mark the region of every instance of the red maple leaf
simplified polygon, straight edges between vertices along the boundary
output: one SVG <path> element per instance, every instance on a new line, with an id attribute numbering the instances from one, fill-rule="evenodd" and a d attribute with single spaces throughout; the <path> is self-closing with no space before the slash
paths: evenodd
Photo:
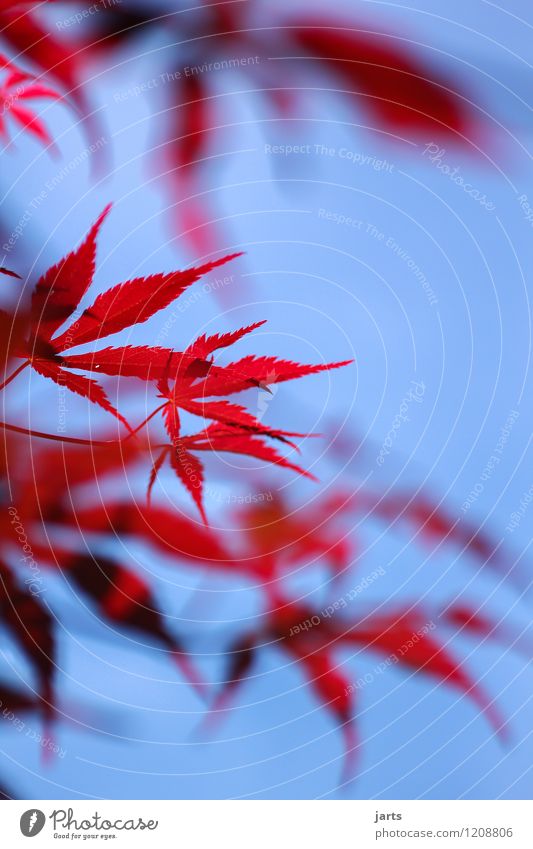
<path id="1" fill-rule="evenodd" d="M 166 456 L 170 457 L 171 465 L 192 496 L 205 522 L 202 499 L 204 477 L 203 466 L 193 452 L 206 451 L 240 454 L 285 467 L 313 479 L 312 475 L 291 462 L 268 443 L 267 439 L 278 441 L 298 450 L 291 438 L 306 435 L 266 426 L 243 406 L 227 401 L 204 400 L 210 397 L 233 394 L 257 386 L 262 387 L 347 365 L 352 361 L 314 365 L 299 364 L 270 357 L 255 357 L 251 356 L 222 367 L 212 365 L 205 379 L 196 380 L 187 373 L 177 376 L 171 388 L 166 377 L 157 382 L 161 397 L 167 399 L 162 409 L 165 425 L 172 444 L 164 447 L 155 462 L 150 479 L 149 493 Z M 207 338 L 203 336 L 187 349 L 186 354 L 204 356 L 219 347 L 226 347 L 259 325 L 253 325 L 228 334 Z M 197 416 L 212 420 L 212 424 L 199 433 L 184 436 L 181 432 L 179 409 Z"/>
<path id="2" fill-rule="evenodd" d="M 232 259 L 234 255 L 215 260 L 197 268 L 129 280 L 106 291 L 59 335 L 55 335 L 65 321 L 71 318 L 92 282 L 95 269 L 97 235 L 110 209 L 108 206 L 98 219 L 81 245 L 42 275 L 34 288 L 31 303 L 28 337 L 15 353 L 40 374 L 102 407 L 128 426 L 124 418 L 110 402 L 104 390 L 96 380 L 69 372 L 69 368 L 80 368 L 79 362 L 62 357 L 62 352 L 78 345 L 94 341 L 145 321 L 157 312 L 167 306 L 200 277 L 216 267 Z M 109 363 L 125 361 L 125 373 L 149 379 L 152 375 L 151 369 L 159 364 L 160 372 L 172 352 L 159 348 L 106 349 L 93 356 L 93 369 L 116 375 Z M 192 364 L 194 358 L 184 358 Z"/>
<path id="3" fill-rule="evenodd" d="M 273 440 L 299 450 L 290 439 L 306 435 L 265 425 L 243 406 L 220 398 L 255 387 L 262 388 L 347 365 L 350 361 L 308 365 L 268 356 L 248 356 L 223 366 L 213 363 L 214 352 L 229 347 L 264 323 L 259 322 L 234 331 L 199 337 L 183 352 L 159 347 L 141 346 L 108 347 L 86 354 L 67 354 L 71 348 L 94 342 L 143 322 L 170 304 L 204 274 L 240 255 L 235 253 L 187 270 L 133 279 L 115 286 L 99 295 L 78 317 L 74 317 L 79 304 L 94 279 L 98 233 L 110 210 L 108 206 L 97 220 L 80 246 L 43 274 L 36 283 L 32 294 L 27 337 L 13 350 L 24 362 L 2 385 L 7 385 L 24 367 L 30 366 L 41 375 L 96 404 L 125 424 L 133 437 L 161 410 L 170 443 L 162 446 L 153 464 L 149 480 L 148 497 L 166 457 L 193 498 L 205 523 L 202 495 L 204 476 L 203 465 L 195 453 L 204 451 L 236 453 L 279 465 L 310 477 L 314 477 L 276 450 L 267 440 Z M 164 402 L 134 430 L 111 402 L 97 379 L 74 373 L 70 369 L 122 377 L 135 377 L 155 383 Z M 213 423 L 196 433 L 185 435 L 181 431 L 180 410 Z M 60 329 L 70 319 L 67 329 Z"/>
<path id="4" fill-rule="evenodd" d="M 44 123 L 26 106 L 24 102 L 45 98 L 53 100 L 61 100 L 61 96 L 57 91 L 41 83 L 32 75 L 22 71 L 0 54 L 0 71 L 4 71 L 4 77 L 0 85 L 0 137 L 7 141 L 6 117 L 10 117 L 17 124 L 35 137 L 52 152 L 56 152 L 55 144 Z"/>
<path id="5" fill-rule="evenodd" d="M 51 79 L 53 83 L 61 88 L 66 101 L 72 101 L 87 130 L 92 144 L 102 137 L 98 111 L 91 108 L 85 87 L 81 83 L 84 69 L 88 55 L 88 44 L 77 39 L 70 44 L 44 24 L 39 15 L 39 11 L 31 7 L 57 2 L 54 0 L 46 0 L 37 4 L 28 1 L 17 3 L 6 1 L 0 4 L 0 30 L 2 39 L 6 41 L 13 52 L 37 69 L 39 73 L 36 85 L 41 86 L 41 79 Z M 48 137 L 46 128 L 28 117 L 28 129 L 45 141 Z M 105 146 L 96 144 L 94 149 L 100 160 L 105 154 Z M 16 117 L 21 124 L 26 120 L 24 111 Z M 34 96 L 44 96 L 38 93 Z"/>

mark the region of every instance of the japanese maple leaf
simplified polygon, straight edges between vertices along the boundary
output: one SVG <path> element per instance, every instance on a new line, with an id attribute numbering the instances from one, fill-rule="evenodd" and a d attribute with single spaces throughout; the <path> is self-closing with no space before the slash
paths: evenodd
<path id="1" fill-rule="evenodd" d="M 149 481 L 148 496 L 167 455 L 174 470 L 191 495 L 205 523 L 206 518 L 203 506 L 203 492 L 204 474 L 203 465 L 194 452 L 205 451 L 236 453 L 279 465 L 314 479 L 310 474 L 288 460 L 268 443 L 267 438 L 297 447 L 289 439 L 306 435 L 270 427 L 262 423 L 243 406 L 226 400 L 205 400 L 244 391 L 254 386 L 263 387 L 347 365 L 352 361 L 314 365 L 301 364 L 272 357 L 257 357 L 249 356 L 225 366 L 211 366 L 206 376 L 198 380 L 189 373 L 177 375 L 172 388 L 166 375 L 158 383 L 160 395 L 167 400 L 162 409 L 165 426 L 171 442 L 156 458 Z M 199 358 L 203 361 L 216 350 L 230 346 L 264 322 L 260 322 L 229 333 L 201 337 L 188 347 L 185 354 L 192 359 Z M 187 436 L 181 435 L 180 410 L 214 422 L 199 433 Z"/>
<path id="2" fill-rule="evenodd" d="M 98 296 L 92 305 L 84 310 L 61 334 L 55 335 L 67 319 L 72 318 L 82 298 L 91 284 L 94 276 L 98 233 L 110 209 L 109 205 L 100 216 L 80 246 L 51 268 L 38 280 L 32 294 L 28 337 L 17 353 L 29 365 L 40 374 L 99 405 L 128 426 L 124 418 L 110 402 L 104 390 L 96 380 L 70 372 L 69 368 L 80 368 L 80 361 L 63 357 L 63 352 L 75 346 L 95 341 L 136 324 L 144 322 L 157 312 L 167 306 L 203 275 L 234 258 L 236 254 L 209 262 L 197 268 L 133 279 L 115 286 Z M 161 374 L 170 357 L 177 353 L 168 349 L 127 346 L 123 348 L 107 348 L 91 355 L 92 369 L 105 374 L 117 374 L 141 376 L 145 379 Z M 193 365 L 198 358 L 182 355 L 179 360 L 183 364 Z"/>

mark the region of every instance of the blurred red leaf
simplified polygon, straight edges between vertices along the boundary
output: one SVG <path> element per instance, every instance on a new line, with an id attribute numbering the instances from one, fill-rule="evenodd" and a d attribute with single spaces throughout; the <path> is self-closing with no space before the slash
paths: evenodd
<path id="1" fill-rule="evenodd" d="M 313 19 L 301 19 L 292 23 L 295 41 L 308 51 L 310 55 L 327 64 L 333 75 L 353 93 L 362 96 L 365 104 L 385 126 L 397 132 L 430 132 L 442 135 L 450 135 L 460 141 L 471 122 L 470 109 L 465 100 L 434 72 L 431 67 L 415 60 L 412 48 L 403 46 L 400 39 L 355 28 L 349 21 L 335 23 L 330 17 Z"/>

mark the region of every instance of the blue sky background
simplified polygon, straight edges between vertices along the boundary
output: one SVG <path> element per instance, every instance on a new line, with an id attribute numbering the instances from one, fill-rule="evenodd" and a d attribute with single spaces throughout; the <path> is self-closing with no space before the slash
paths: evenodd
<path id="1" fill-rule="evenodd" d="M 355 358 L 355 367 L 281 386 L 269 402 L 265 421 L 330 434 L 324 444 L 311 440 L 304 444 L 304 464 L 320 475 L 321 485 L 302 482 L 279 470 L 261 478 L 295 502 L 305 505 L 339 482 L 350 487 L 365 479 L 374 490 L 426 488 L 455 515 L 479 479 L 512 410 L 519 413 L 500 463 L 467 514 L 503 545 L 509 568 L 519 562 L 526 580 L 530 568 L 531 516 L 528 511 L 513 534 L 505 529 L 533 481 L 531 461 L 531 314 L 529 296 L 533 256 L 532 228 L 517 199 L 525 193 L 533 204 L 530 76 L 531 8 L 522 0 L 498 6 L 486 2 L 335 3 L 327 10 L 384 26 L 411 39 L 411 49 L 460 84 L 487 116 L 478 156 L 448 144 L 442 158 L 495 205 L 491 212 L 466 193 L 423 154 L 432 137 L 406 141 L 360 126 L 372 123 L 366 112 L 352 110 L 331 91 L 307 92 L 310 120 L 272 121 L 245 77 L 219 72 L 213 83 L 221 93 L 225 130 L 212 139 L 213 159 L 202 176 L 215 217 L 222 219 L 226 250 L 245 250 L 224 299 L 204 295 L 183 310 L 166 341 L 179 349 L 200 332 L 225 330 L 267 317 L 269 323 L 240 349 L 309 361 Z M 473 704 L 456 691 L 393 667 L 361 691 L 357 711 L 363 744 L 358 778 L 348 788 L 338 789 L 343 743 L 331 717 L 313 697 L 300 670 L 275 648 L 262 651 L 232 714 L 209 741 L 194 739 L 203 708 L 159 650 L 141 651 L 138 639 L 110 639 L 105 627 L 50 576 L 50 598 L 65 599 L 60 683 L 65 698 L 83 699 L 105 713 L 106 733 L 92 733 L 64 723 L 57 737 L 66 754 L 43 770 L 34 742 L 0 727 L 0 746 L 14 787 L 36 798 L 344 798 L 531 798 L 532 673 L 520 655 L 458 637 L 451 644 L 511 721 L 510 741 L 504 748 Z M 113 171 L 95 184 L 85 163 L 72 171 L 46 199 L 9 256 L 9 265 L 36 274 L 76 243 L 109 200 L 116 204 L 100 238 L 95 292 L 132 276 L 176 268 L 200 259 L 173 229 L 169 198 L 153 175 L 162 164 L 152 149 L 156 122 L 165 120 L 165 88 L 117 103 L 113 96 L 166 70 L 164 37 L 152 37 L 149 56 L 120 53 L 120 62 L 93 85 L 93 97 L 101 108 L 107 149 L 113 155 Z M 387 575 L 364 593 L 363 606 L 423 597 L 436 603 L 460 595 L 522 631 L 531 622 L 531 601 L 449 545 L 433 555 L 406 535 L 369 521 L 357 529 L 360 556 L 346 588 L 381 565 Z M 206 670 L 218 668 L 231 621 L 246 622 L 258 608 L 255 594 L 237 581 L 205 582 L 199 574 L 122 542 L 139 567 L 159 577 L 159 599 L 170 616 L 179 620 L 182 602 L 197 588 L 211 590 L 199 604 L 198 618 L 208 620 L 193 638 Z M 56 161 L 24 135 L 1 157 L 2 218 L 19 222 L 33 197 L 88 145 L 68 109 L 57 105 L 43 110 L 60 147 Z M 30 396 L 32 426 L 47 426 L 49 389 L 33 376 L 11 395 L 12 413 L 27 417 Z M 413 405 L 382 468 L 374 460 L 412 381 L 424 382 L 423 403 Z M 211 484 L 224 492 L 249 492 L 247 477 L 210 460 Z M 161 313 L 120 340 L 153 344 L 160 339 L 168 313 Z M 186 496 L 170 478 L 164 478 L 157 496 L 193 513 Z M 385 245 L 391 237 L 422 271 L 438 300 L 433 305 L 406 260 Z M 372 669 L 381 658 L 368 652 L 345 662 L 352 680 Z M 285 157 L 265 153 L 265 144 L 309 144 L 312 153 Z M 326 449 L 338 425 L 355 455 L 347 460 Z M 69 400 L 69 429 L 84 430 L 85 404 Z M 227 521 L 225 504 L 212 493 L 206 504 L 214 523 Z M 388 163 L 382 170 L 341 157 L 342 148 Z M 323 209 L 362 221 L 361 229 L 323 219 Z M 333 87 L 321 75 L 308 71 L 309 87 Z M 336 149 L 332 157 L 314 154 L 315 143 Z M 301 587 L 321 581 L 317 571 Z"/>

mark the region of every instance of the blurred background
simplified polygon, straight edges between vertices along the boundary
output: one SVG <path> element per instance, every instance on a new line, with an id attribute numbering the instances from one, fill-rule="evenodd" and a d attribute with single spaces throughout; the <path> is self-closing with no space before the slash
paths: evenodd
<path id="1" fill-rule="evenodd" d="M 327 522 L 334 493 L 361 493 L 360 502 L 342 513 L 340 536 L 349 550 L 336 583 L 320 557 L 302 555 L 285 579 L 290 597 L 323 608 L 379 569 L 342 616 L 419 604 L 430 613 L 457 600 L 515 636 L 500 643 L 457 628 L 441 638 L 507 719 L 507 740 L 499 739 L 484 713 L 462 690 L 398 664 L 379 672 L 383 654 L 342 646 L 338 660 L 348 686 L 367 676 L 357 689 L 354 708 L 360 743 L 354 778 L 341 780 L 345 744 L 337 722 L 293 657 L 266 640 L 221 722 L 205 730 L 205 707 L 158 646 L 135 631 L 120 633 L 59 571 L 43 567 L 44 597 L 57 631 L 56 683 L 65 715 L 52 732 L 61 752 L 43 760 L 43 747 L 10 721 L 0 722 L 3 785 L 22 798 L 531 798 L 531 668 L 525 647 L 531 616 L 531 350 L 530 282 L 533 259 L 533 200 L 531 152 L 531 8 L 527 2 L 398 2 L 268 3 L 251 0 L 220 4 L 122 3 L 36 3 L 35 20 L 75 57 L 72 87 L 11 34 L 9 12 L 2 12 L 2 52 L 66 93 L 63 102 L 38 101 L 36 110 L 55 141 L 54 151 L 12 123 L 0 157 L 2 264 L 32 281 L 78 242 L 109 200 L 114 208 L 100 236 L 93 294 L 128 278 L 200 263 L 219 251 L 246 255 L 199 282 L 170 308 L 121 336 L 121 343 L 184 347 L 200 333 L 224 332 L 265 318 L 268 322 L 240 344 L 240 353 L 274 354 L 303 362 L 356 361 L 349 367 L 252 393 L 248 405 L 263 422 L 323 437 L 302 440 L 300 462 L 319 483 L 228 455 L 207 458 L 206 512 L 228 546 L 240 547 L 247 497 L 262 493 L 289 506 L 292 517 Z M 207 680 L 224 681 L 230 642 L 253 627 L 262 604 L 259 582 L 231 570 L 200 567 L 119 532 L 98 540 L 102 554 L 119 557 L 149 580 L 168 624 L 183 636 Z M 4 394 L 4 419 L 55 433 L 60 415 L 68 434 L 102 433 L 101 418 L 85 402 L 25 373 Z M 161 474 L 153 501 L 199 524 L 190 496 L 169 472 Z M 4 628 L 1 681 L 34 687 L 31 666 Z M 104 481 L 93 500 L 126 496 L 143 501 L 147 466 Z M 397 519 L 398 503 L 432 503 L 450 523 L 426 533 Z M 123 408 L 138 422 L 151 410 L 142 384 L 121 389 Z M 31 439 L 8 476 L 39 472 L 41 446 Z M 30 289 L 8 279 L 2 285 L 3 305 L 20 306 Z M 491 543 L 489 555 L 466 544 L 473 526 Z M 38 712 L 27 711 L 25 725 L 42 733 Z M 372 508 L 376 496 L 386 498 L 390 513 Z M 74 722 L 68 719 L 73 704 L 83 704 Z"/>

